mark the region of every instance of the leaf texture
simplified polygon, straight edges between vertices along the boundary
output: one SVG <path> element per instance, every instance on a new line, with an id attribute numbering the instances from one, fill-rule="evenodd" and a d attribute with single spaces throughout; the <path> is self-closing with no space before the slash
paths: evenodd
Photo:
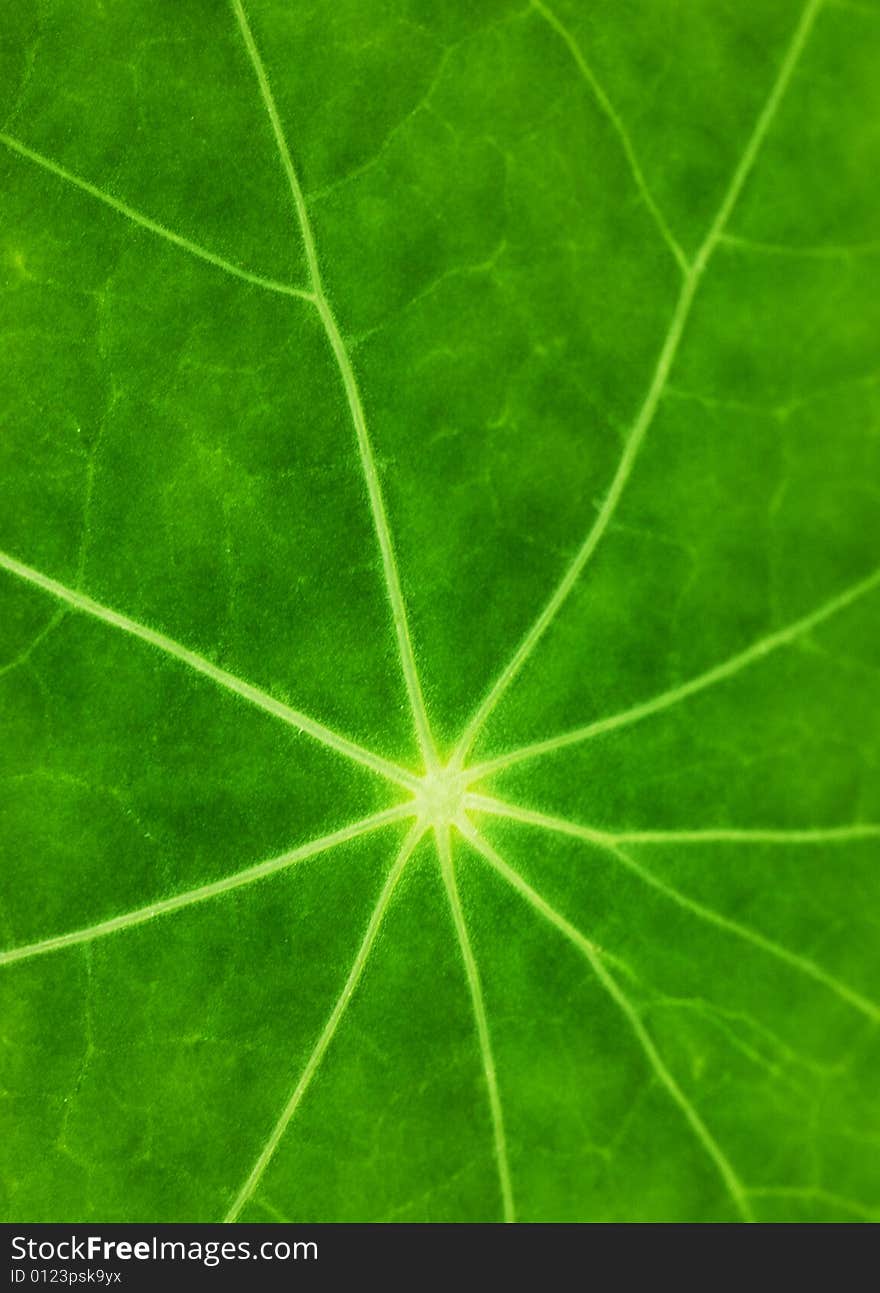
<path id="1" fill-rule="evenodd" d="M 14 1220 L 840 1221 L 880 1219 L 880 722 L 880 201 L 880 8 L 873 0 L 659 3 L 196 0 L 188 5 L 11 0 L 0 19 L 2 436 L 0 531 L 0 1127 L 2 1214 Z"/>

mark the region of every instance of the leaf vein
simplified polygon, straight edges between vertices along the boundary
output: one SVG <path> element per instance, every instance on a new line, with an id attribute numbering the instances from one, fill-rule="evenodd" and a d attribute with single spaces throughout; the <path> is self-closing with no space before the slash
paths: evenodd
<path id="1" fill-rule="evenodd" d="M 116 197 L 70 171 L 48 157 L 29 147 L 13 136 L 0 132 L 0 140 L 6 147 L 103 203 L 138 226 L 178 247 L 193 256 L 241 280 L 270 291 L 313 302 L 312 292 L 256 273 L 229 261 L 147 216 Z"/>
<path id="2" fill-rule="evenodd" d="M 680 704 L 692 696 L 737 675 L 740 671 L 765 658 L 775 651 L 796 641 L 827 620 L 854 604 L 880 587 L 880 567 L 870 575 L 829 600 L 807 615 L 759 639 L 742 651 L 704 672 L 686 681 L 628 709 L 567 732 L 535 742 L 471 766 L 467 771 L 468 779 L 473 781 L 528 759 L 551 753 L 631 724 Z"/>
<path id="3" fill-rule="evenodd" d="M 351 361 L 323 285 L 315 240 L 302 188 L 295 168 L 266 70 L 241 0 L 232 0 L 232 5 L 270 123 L 281 163 L 289 185 L 308 264 L 314 301 L 341 376 L 355 432 L 375 530 L 380 550 L 387 596 L 397 639 L 401 666 L 421 753 L 427 767 L 436 767 L 437 758 L 417 669 L 397 563 L 383 496 L 359 389 Z"/>
<path id="4" fill-rule="evenodd" d="M 448 827 L 436 829 L 435 833 L 440 863 L 469 989 L 492 1119 L 494 1148 L 502 1199 L 504 1221 L 510 1223 L 515 1222 L 515 1208 L 501 1100 L 486 1011 L 478 968 L 471 944 L 458 890 L 451 850 Z"/>
<path id="5" fill-rule="evenodd" d="M 502 801 L 482 799 L 483 811 L 554 833 L 561 834 L 597 845 L 616 858 L 619 863 L 668 900 L 698 918 L 748 943 L 817 982 L 848 1005 L 876 1023 L 880 1021 L 880 1007 L 810 959 L 792 951 L 748 926 L 727 917 L 686 894 L 658 876 L 622 850 L 613 838 L 572 822 Z"/>
<path id="6" fill-rule="evenodd" d="M 0 568 L 40 589 L 76 610 L 91 616 L 156 648 L 257 707 L 271 714 L 340 754 L 411 790 L 418 785 L 418 779 L 410 773 L 298 710 L 287 705 L 233 674 L 221 668 L 167 636 L 128 617 L 57 581 L 0 550 Z"/>
<path id="7" fill-rule="evenodd" d="M 606 967 L 602 951 L 554 908 L 470 826 L 463 826 L 463 830 L 472 845 L 515 890 L 547 921 L 572 942 L 585 957 L 599 982 L 626 1019 L 655 1075 L 685 1118 L 698 1142 L 714 1165 L 743 1220 L 754 1221 L 747 1192 L 727 1157 L 692 1103 L 667 1066 L 639 1015 L 619 984 Z"/>
<path id="8" fill-rule="evenodd" d="M 699 284 L 728 221 L 772 123 L 824 0 L 808 0 L 788 47 L 773 85 L 709 229 L 683 281 L 645 398 L 628 435 L 615 474 L 592 527 L 558 585 L 466 725 L 455 752 L 456 765 L 460 768 L 476 737 L 566 601 L 609 526 L 633 470 L 646 435 L 652 423 L 676 359 Z"/>
<path id="9" fill-rule="evenodd" d="M 721 827 L 713 828 L 609 831 L 579 825 L 584 837 L 596 843 L 626 844 L 715 843 L 744 843 L 793 845 L 847 842 L 880 837 L 880 824 L 866 822 L 829 827 L 793 828 L 749 828 Z M 528 823 L 541 818 L 542 814 L 484 795 L 471 792 L 465 795 L 465 807 L 505 816 Z"/>
<path id="10" fill-rule="evenodd" d="M 86 943 L 142 924 L 254 883 L 311 857 L 412 815 L 409 805 L 399 805 L 360 820 L 320 838 L 308 842 L 273 858 L 257 863 L 234 874 L 81 929 L 22 946 L 0 951 L 0 965 L 22 961 L 79 944 Z"/>
<path id="11" fill-rule="evenodd" d="M 424 832 L 423 823 L 417 822 L 406 837 L 389 873 L 369 920 L 367 928 L 341 992 L 311 1053 L 302 1073 L 251 1170 L 224 1218 L 227 1223 L 235 1221 L 258 1187 L 331 1043 L 359 982 L 397 884 L 408 860 Z"/>
<path id="12" fill-rule="evenodd" d="M 636 186 L 663 240 L 683 272 L 688 273 L 689 263 L 681 245 L 675 237 L 658 203 L 648 185 L 632 141 L 621 118 L 574 37 L 552 9 L 541 0 L 531 0 L 531 6 L 548 24 L 563 41 L 602 111 L 618 138 Z"/>

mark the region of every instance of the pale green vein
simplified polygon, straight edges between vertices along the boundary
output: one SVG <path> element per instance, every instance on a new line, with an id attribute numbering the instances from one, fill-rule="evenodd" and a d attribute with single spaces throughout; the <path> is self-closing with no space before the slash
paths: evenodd
<path id="1" fill-rule="evenodd" d="M 211 662 L 172 639 L 66 586 L 4 552 L 0 552 L 0 568 L 40 589 L 79 612 L 92 616 L 103 623 L 137 638 L 158 649 L 232 693 L 287 723 L 338 753 L 407 788 L 412 789 L 418 787 L 418 778 L 384 758 L 368 750 L 302 712 L 287 705 Z"/>
<path id="2" fill-rule="evenodd" d="M 610 838 L 621 844 L 693 844 L 720 843 L 795 846 L 858 842 L 862 840 L 880 838 L 880 825 L 873 823 L 855 823 L 843 826 L 806 828 L 712 828 L 689 830 L 680 829 L 613 832 Z"/>
<path id="3" fill-rule="evenodd" d="M 399 805 L 362 819 L 323 837 L 313 840 L 275 857 L 253 865 L 241 871 L 168 898 L 158 900 L 143 907 L 97 923 L 91 926 L 26 945 L 0 951 L 0 965 L 22 961 L 84 943 L 150 922 L 156 918 L 176 912 L 251 884 L 313 856 L 348 842 L 412 815 L 410 805 Z"/>
<path id="4" fill-rule="evenodd" d="M 631 474 L 644 437 L 653 419 L 675 359 L 699 279 L 696 267 L 686 277 L 653 376 L 647 395 L 628 438 L 614 477 L 593 526 L 554 592 L 498 677 L 489 689 L 466 726 L 454 755 L 457 766 L 462 766 L 475 738 L 512 682 L 524 665 L 566 601 L 603 536 Z"/>
<path id="5" fill-rule="evenodd" d="M 89 527 L 88 523 L 91 510 L 95 473 L 95 456 L 103 436 L 104 424 L 103 419 L 96 440 L 88 451 L 85 484 L 82 507 L 82 516 L 76 574 L 75 587 L 79 588 L 84 576 L 88 545 Z M 63 604 L 53 610 L 46 624 L 16 656 L 0 668 L 0 678 L 27 663 L 40 646 L 64 620 L 69 611 L 69 607 Z"/>
<path id="6" fill-rule="evenodd" d="M 398 644 L 401 665 L 419 745 L 426 767 L 436 767 L 437 758 L 417 669 L 402 589 L 382 491 L 358 386 L 351 361 L 323 285 L 315 240 L 302 188 L 292 159 L 266 70 L 252 32 L 241 0 L 232 0 L 232 5 L 270 123 L 282 166 L 288 181 L 309 269 L 313 298 L 341 376 L 356 437 L 375 530 L 380 550 L 387 595 Z"/>
<path id="7" fill-rule="evenodd" d="M 854 259 L 860 257 L 880 254 L 880 241 L 872 241 L 847 244 L 793 245 L 753 240 L 748 238 L 726 234 L 719 240 L 725 245 L 749 252 L 766 255 L 793 258 L 828 260 Z"/>
<path id="8" fill-rule="evenodd" d="M 468 722 L 456 748 L 454 760 L 460 768 L 475 738 L 558 614 L 606 532 L 631 475 L 645 437 L 654 420 L 678 352 L 699 284 L 725 228 L 775 117 L 823 1 L 809 0 L 790 42 L 775 81 L 709 229 L 685 275 L 646 395 L 628 436 L 614 476 L 595 521 L 557 587 Z"/>
<path id="9" fill-rule="evenodd" d="M 583 78 L 587 83 L 596 101 L 618 138 L 637 189 L 657 227 L 659 233 L 683 272 L 687 273 L 689 266 L 687 258 L 681 246 L 675 237 L 646 180 L 633 144 L 621 118 L 585 57 L 579 45 L 572 34 L 555 13 L 541 0 L 531 0 L 531 6 L 551 27 L 565 44 Z"/>
<path id="10" fill-rule="evenodd" d="M 747 648 L 701 674 L 628 709 L 567 732 L 535 742 L 471 766 L 467 771 L 468 780 L 473 781 L 526 760 L 553 753 L 568 746 L 589 740 L 674 707 L 696 694 L 736 676 L 740 671 L 765 658 L 773 652 L 796 641 L 827 620 L 854 604 L 880 587 L 880 569 L 876 569 L 871 575 L 846 589 L 807 615 L 757 640 Z"/>
<path id="11" fill-rule="evenodd" d="M 623 866 L 666 899 L 703 921 L 756 947 L 763 952 L 813 980 L 874 1022 L 880 1022 L 880 1007 L 807 957 L 794 952 L 750 927 L 729 918 L 682 892 L 670 883 L 662 879 L 622 850 L 614 839 L 569 821 L 503 801 L 483 799 L 481 806 L 483 811 L 543 830 L 564 835 L 596 845 L 608 852 Z"/>
<path id="12" fill-rule="evenodd" d="M 33 637 L 19 653 L 0 668 L 0 678 L 27 663 L 38 648 L 54 631 L 66 614 L 66 607 L 61 607 L 52 613 L 47 623 Z"/>
<path id="13" fill-rule="evenodd" d="M 552 819 L 541 813 L 504 800 L 485 795 L 470 793 L 465 796 L 465 808 L 471 810 L 509 819 L 530 825 L 546 827 Z M 578 825 L 576 829 L 577 837 L 598 845 L 603 845 L 615 839 L 609 833 L 592 828 Z"/>
<path id="14" fill-rule="evenodd" d="M 696 261 L 702 257 L 707 261 L 722 235 L 777 113 L 825 0 L 807 0 L 779 70 L 777 77 L 740 160 L 727 191 Z"/>
<path id="15" fill-rule="evenodd" d="M 787 1083 L 795 1090 L 804 1090 L 794 1073 L 789 1073 L 787 1066 L 805 1068 L 813 1074 L 826 1078 L 833 1075 L 833 1068 L 819 1064 L 811 1058 L 800 1055 L 767 1028 L 742 1012 L 728 1011 L 701 997 L 684 998 L 664 995 L 646 1005 L 645 1013 L 669 1012 L 673 1014 L 690 1014 L 707 1023 L 723 1037 L 732 1048 L 779 1081 Z M 754 1037 L 772 1047 L 773 1055 L 769 1055 L 751 1043 Z"/>
<path id="16" fill-rule="evenodd" d="M 50 158 L 29 147 L 13 136 L 0 132 L 0 140 L 6 147 L 103 203 L 141 228 L 165 240 L 190 254 L 239 279 L 267 290 L 313 302 L 312 292 L 255 273 L 233 263 L 179 234 L 140 212 L 114 196 L 68 170 Z"/>
<path id="17" fill-rule="evenodd" d="M 445 826 L 436 828 L 435 835 L 440 863 L 469 989 L 487 1089 L 492 1122 L 495 1155 L 501 1193 L 504 1222 L 515 1222 L 515 1209 L 501 1102 L 485 1006 L 479 972 L 471 944 L 458 890 L 451 850 L 449 828 Z"/>
<path id="18" fill-rule="evenodd" d="M 424 831 L 423 823 L 417 822 L 407 836 L 389 873 L 369 920 L 366 931 L 341 992 L 294 1088 L 249 1174 L 224 1218 L 225 1223 L 235 1221 L 256 1190 L 328 1049 L 360 980 L 396 886 L 407 862 Z"/>
<path id="19" fill-rule="evenodd" d="M 664 1061 L 637 1011 L 605 964 L 602 951 L 555 909 L 468 824 L 461 827 L 473 846 L 514 889 L 547 921 L 563 934 L 585 957 L 599 982 L 624 1016 L 656 1077 L 683 1115 L 700 1145 L 715 1166 L 740 1216 L 746 1221 L 754 1221 L 747 1192 L 730 1162 L 689 1098 L 680 1086 Z"/>
<path id="20" fill-rule="evenodd" d="M 847 843 L 880 837 L 880 823 L 853 823 L 840 826 L 804 828 L 745 828 L 727 827 L 679 829 L 607 831 L 584 826 L 579 828 L 583 833 L 583 838 L 596 843 L 639 844 L 693 844 L 720 843 L 765 844 L 791 846 L 804 844 Z M 506 815 L 507 802 L 469 791 L 464 798 L 465 808 Z M 522 815 L 521 820 L 529 820 L 530 809 L 516 809 Z"/>

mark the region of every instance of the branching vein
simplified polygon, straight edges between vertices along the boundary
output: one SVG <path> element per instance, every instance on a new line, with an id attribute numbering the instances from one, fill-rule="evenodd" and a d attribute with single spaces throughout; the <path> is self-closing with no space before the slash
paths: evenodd
<path id="1" fill-rule="evenodd" d="M 366 931 L 345 983 L 297 1083 L 246 1179 L 225 1217 L 226 1222 L 235 1221 L 256 1190 L 328 1049 L 359 982 L 395 889 L 406 864 L 423 833 L 424 825 L 418 821 L 407 836 L 397 856 L 370 917 Z"/>
<path id="2" fill-rule="evenodd" d="M 437 760 L 414 655 L 402 589 L 380 482 L 359 390 L 351 361 L 323 285 L 315 241 L 304 196 L 287 142 L 268 77 L 241 0 L 232 0 L 232 5 L 257 81 L 292 197 L 308 265 L 313 297 L 342 379 L 351 418 L 354 426 L 376 534 L 380 550 L 387 595 L 397 638 L 402 670 L 420 748 L 426 767 L 436 767 Z"/>
<path id="3" fill-rule="evenodd" d="M 227 690 L 287 723 L 338 753 L 407 788 L 414 789 L 419 781 L 414 775 L 352 741 L 305 714 L 279 701 L 168 637 L 66 586 L 4 552 L 0 552 L 0 568 L 42 590 L 75 610 L 91 616 L 114 628 L 138 638 L 168 655 Z"/>
<path id="4" fill-rule="evenodd" d="M 105 191 L 71 172 L 50 158 L 29 147 L 13 136 L 0 132 L 0 140 L 6 147 L 103 203 L 145 230 L 162 238 L 192 255 L 233 276 L 260 288 L 313 302 L 312 292 L 257 274 L 231 262 L 157 222 Z"/>
<path id="5" fill-rule="evenodd" d="M 794 846 L 857 842 L 863 840 L 880 838 L 880 823 L 855 823 L 836 827 L 794 828 L 711 828 L 688 830 L 683 829 L 626 831 L 612 834 L 611 838 L 620 844 L 692 844 L 719 843 Z"/>
<path id="6" fill-rule="evenodd" d="M 471 945 L 457 886 L 451 850 L 449 827 L 442 827 L 435 831 L 442 872 L 470 993 L 492 1119 L 495 1155 L 502 1199 L 504 1222 L 513 1222 L 516 1218 L 501 1102 L 479 972 Z"/>
<path id="7" fill-rule="evenodd" d="M 696 694 L 736 676 L 742 670 L 764 659 L 776 650 L 793 643 L 832 617 L 854 604 L 880 587 L 880 568 L 866 578 L 851 586 L 804 617 L 759 639 L 747 648 L 701 674 L 628 709 L 567 732 L 539 741 L 471 766 L 468 770 L 468 780 L 474 780 L 526 760 L 555 752 L 568 746 L 589 740 L 674 707 Z"/>
<path id="8" fill-rule="evenodd" d="M 750 927 L 729 918 L 689 896 L 655 874 L 624 851 L 613 838 L 572 822 L 502 801 L 483 799 L 481 805 L 484 811 L 544 830 L 564 835 L 597 845 L 607 851 L 624 867 L 665 898 L 701 920 L 754 946 L 816 982 L 874 1022 L 880 1022 L 880 1007 L 807 957 L 794 952 Z"/>
<path id="9" fill-rule="evenodd" d="M 653 422 L 676 358 L 699 284 L 726 226 L 777 112 L 823 1 L 808 0 L 778 72 L 777 77 L 744 150 L 708 232 L 684 278 L 647 392 L 628 436 L 616 471 L 595 522 L 552 595 L 483 699 L 465 728 L 454 756 L 457 766 L 461 766 L 477 735 L 514 679 L 520 671 L 567 599 L 609 526 L 633 470 L 646 434 Z"/>
<path id="10" fill-rule="evenodd" d="M 466 826 L 462 828 L 473 846 L 514 889 L 547 921 L 563 934 L 584 955 L 600 984 L 622 1013 L 636 1038 L 654 1074 L 681 1112 L 701 1146 L 713 1163 L 740 1215 L 746 1221 L 754 1221 L 747 1192 L 725 1154 L 693 1105 L 668 1068 L 635 1008 L 607 967 L 602 951 L 555 909 L 471 827 Z"/>
<path id="11" fill-rule="evenodd" d="M 602 111 L 618 138 L 637 189 L 661 236 L 683 272 L 687 272 L 689 267 L 686 255 L 672 232 L 666 219 L 647 183 L 631 139 L 621 118 L 595 74 L 574 37 L 551 8 L 540 0 L 531 0 L 532 7 L 550 26 L 564 43 Z"/>
<path id="12" fill-rule="evenodd" d="M 0 951 L 0 965 L 26 960 L 129 929 L 251 884 L 306 859 L 412 815 L 410 805 L 399 805 L 360 820 L 323 837 L 308 842 L 271 859 L 265 860 L 236 873 L 79 930 L 18 947 Z"/>

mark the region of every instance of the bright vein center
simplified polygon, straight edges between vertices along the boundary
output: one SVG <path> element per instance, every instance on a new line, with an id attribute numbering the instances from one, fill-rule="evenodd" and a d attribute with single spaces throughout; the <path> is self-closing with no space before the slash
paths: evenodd
<path id="1" fill-rule="evenodd" d="M 466 779 L 463 774 L 447 767 L 433 770 L 424 775 L 414 795 L 417 809 L 426 825 L 435 828 L 445 828 L 460 820 L 463 814 Z"/>

